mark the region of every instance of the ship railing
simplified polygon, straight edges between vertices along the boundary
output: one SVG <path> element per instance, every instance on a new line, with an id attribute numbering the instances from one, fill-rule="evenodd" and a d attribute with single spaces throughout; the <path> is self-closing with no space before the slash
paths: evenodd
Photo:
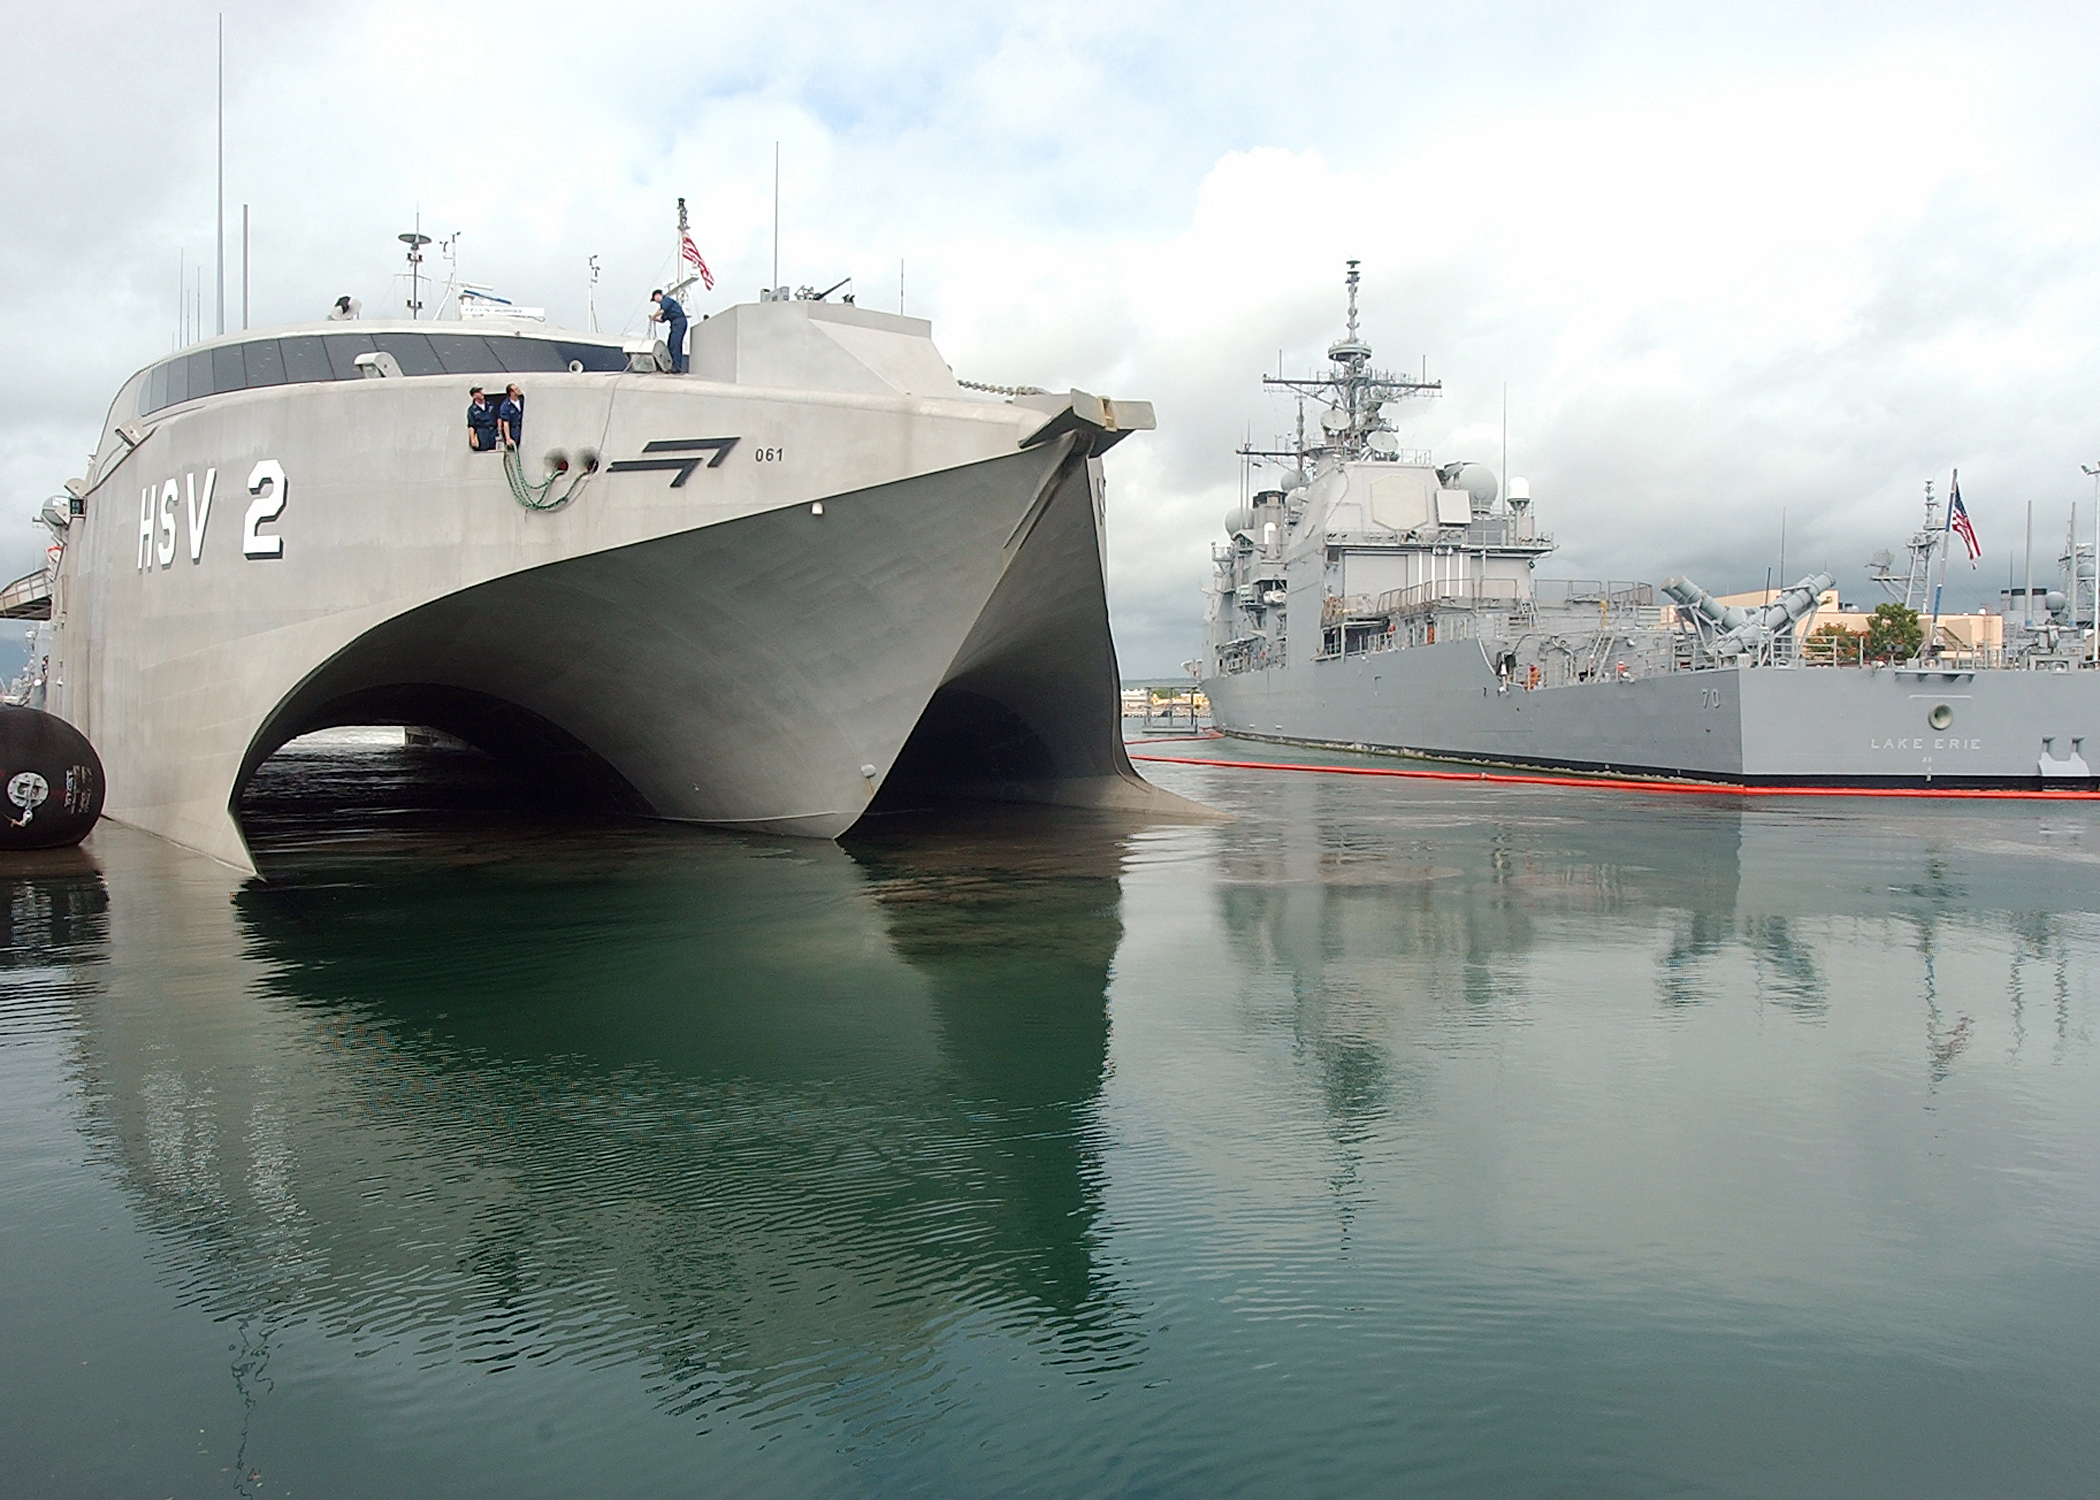
<path id="1" fill-rule="evenodd" d="M 1286 645 L 1284 638 L 1241 637 L 1216 647 L 1215 660 L 1216 669 L 1221 676 L 1284 665 Z"/>
<path id="2" fill-rule="evenodd" d="M 40 567 L 34 572 L 17 579 L 0 590 L 0 619 L 18 619 L 47 620 L 51 618 L 52 593 L 51 574 L 47 567 Z"/>
<path id="3" fill-rule="evenodd" d="M 1371 552 L 1419 552 L 1430 546 L 1454 547 L 1470 552 L 1481 548 L 1516 547 L 1535 553 L 1549 553 L 1555 545 L 1552 535 L 1538 532 L 1532 517 L 1496 517 L 1477 518 L 1467 523 L 1461 535 L 1456 526 L 1446 528 L 1428 524 L 1408 530 L 1336 528 L 1325 532 L 1327 545 Z"/>
<path id="4" fill-rule="evenodd" d="M 1365 611 L 1351 613 L 1362 619 L 1381 619 L 1442 606 L 1461 608 L 1513 607 L 1524 598 L 1524 579 L 1471 578 L 1438 580 L 1380 593 Z"/>
<path id="5" fill-rule="evenodd" d="M 2017 664 L 2017 658 L 2001 648 L 1960 646 L 1950 647 L 1943 645 L 1938 651 L 1915 659 L 1904 665 L 1923 670 L 1991 670 Z"/>
<path id="6" fill-rule="evenodd" d="M 1813 635 L 1794 642 L 1783 636 L 1773 642 L 1775 662 L 1797 661 L 1805 666 L 1840 667 L 1898 666 L 1913 670 L 1996 670 L 2024 666 L 2023 654 L 1992 646 L 1943 645 L 1937 652 L 1899 661 L 1885 655 L 1870 655 L 1867 637 L 1862 633 L 1839 635 Z"/>
<path id="7" fill-rule="evenodd" d="M 1326 596 L 1322 605 L 1322 625 L 1346 624 L 1368 628 L 1381 627 L 1394 617 L 1441 607 L 1472 609 L 1486 607 L 1515 608 L 1524 600 L 1522 579 L 1473 579 L 1434 581 L 1376 594 L 1360 593 Z"/>
<path id="8" fill-rule="evenodd" d="M 1527 512 L 1520 516 L 1497 516 L 1475 517 L 1466 527 L 1463 545 L 1468 548 L 1521 546 L 1548 549 L 1553 545 L 1551 537 L 1540 535 L 1536 529 L 1534 518 Z"/>
<path id="9" fill-rule="evenodd" d="M 1533 596 L 1539 605 L 1551 607 L 1600 606 L 1614 609 L 1654 607 L 1656 603 L 1654 585 L 1642 582 L 1577 579 L 1535 579 L 1532 584 Z"/>

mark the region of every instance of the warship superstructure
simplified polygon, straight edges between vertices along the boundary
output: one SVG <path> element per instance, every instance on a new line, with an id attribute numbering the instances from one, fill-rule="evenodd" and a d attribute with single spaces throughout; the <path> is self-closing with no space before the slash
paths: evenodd
<path id="1" fill-rule="evenodd" d="M 676 375 L 662 343 L 551 329 L 529 317 L 331 322 L 216 337 L 141 369 L 118 391 L 89 469 L 42 518 L 55 537 L 52 566 L 10 592 L 13 615 L 49 614 L 43 702 L 90 736 L 107 765 L 107 815 L 246 868 L 238 799 L 259 763 L 297 735 L 341 724 L 418 724 L 541 766 L 563 787 L 641 814 L 828 839 L 862 818 L 880 795 L 932 792 L 1131 809 L 1187 805 L 1139 780 L 1123 751 L 1104 589 L 1104 451 L 1153 419 L 1146 403 L 963 387 L 935 348 L 928 322 L 780 289 L 692 324 L 691 374 Z M 464 419 L 470 386 L 525 387 L 524 440 L 514 453 L 473 451 Z"/>
<path id="2" fill-rule="evenodd" d="M 2080 552 L 2073 541 L 2070 595 L 2050 593 L 2043 619 L 1997 647 L 1968 650 L 1929 634 L 1916 655 L 1888 661 L 1811 634 L 1833 580 L 1815 573 L 1747 608 L 1717 600 L 1687 578 L 1650 583 L 1536 578 L 1555 541 L 1539 528 L 1527 484 L 1512 478 L 1506 494 L 1490 469 L 1399 447 L 1385 409 L 1396 400 L 1438 393 L 1441 383 L 1377 370 L 1358 328 L 1356 262 L 1349 263 L 1347 331 L 1328 351 L 1330 371 L 1308 379 L 1264 378 L 1300 398 L 1299 438 L 1289 447 L 1241 450 L 1255 473 L 1283 472 L 1227 517 L 1228 540 L 1213 547 L 1202 680 L 1219 729 L 1237 736 L 1490 764 L 1660 776 L 1749 785 L 1974 788 L 2093 785 L 2087 742 L 2100 750 L 2100 683 L 2091 608 L 2080 614 Z M 1316 432 L 1306 433 L 1305 401 L 1317 408 Z"/>

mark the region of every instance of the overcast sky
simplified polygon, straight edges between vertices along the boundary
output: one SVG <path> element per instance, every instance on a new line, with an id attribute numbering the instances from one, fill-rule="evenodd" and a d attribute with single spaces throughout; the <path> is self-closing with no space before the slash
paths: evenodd
<path id="1" fill-rule="evenodd" d="M 1123 443 L 1110 461 L 1111 603 L 1126 674 L 1167 674 L 1198 650 L 1208 547 L 1240 488 L 1234 445 L 1283 431 L 1291 412 L 1258 386 L 1263 370 L 1311 368 L 1340 329 L 1342 261 L 1362 260 L 1364 329 L 1381 362 L 1442 378 L 1446 395 L 1399 409 L 1406 443 L 1499 466 L 1505 382 L 1512 462 L 1562 546 L 1541 575 L 1656 579 L 1684 571 L 1716 591 L 1762 587 L 1786 522 L 1786 571 L 1831 566 L 1847 599 L 1872 603 L 1863 562 L 1916 526 L 1923 483 L 1956 469 L 1987 553 L 1948 577 L 1963 606 L 1996 598 L 2034 503 L 2038 580 L 2051 580 L 2072 502 L 2091 526 L 2095 491 L 2079 464 L 2100 462 L 2098 6 L 1764 5 L 1245 6 L 307 5 L 227 6 L 228 325 L 239 324 L 239 205 L 253 204 L 252 323 L 310 319 L 346 290 L 376 315 L 396 300 L 397 232 L 458 233 L 462 274 L 581 323 L 587 256 L 601 257 L 600 319 L 633 328 L 667 265 L 674 198 L 686 195 L 718 288 L 697 311 L 750 299 L 769 276 L 773 141 L 783 152 L 781 280 L 825 285 L 851 273 L 864 306 L 895 307 L 898 275 L 959 376 L 1152 400 L 1161 430 Z M 214 8 L 9 5 L 0 156 L 7 359 L 0 369 L 0 573 L 34 567 L 43 539 L 27 518 L 82 465 L 118 384 L 175 341 L 178 258 L 205 268 L 206 323 L 212 318 Z"/>

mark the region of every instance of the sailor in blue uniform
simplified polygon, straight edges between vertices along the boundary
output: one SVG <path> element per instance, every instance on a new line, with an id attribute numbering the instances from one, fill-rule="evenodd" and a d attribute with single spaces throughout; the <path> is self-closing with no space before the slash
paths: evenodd
<path id="1" fill-rule="evenodd" d="M 513 383 L 508 386 L 504 399 L 496 409 L 501 437 L 506 446 L 517 450 L 521 445 L 523 392 L 517 384 Z"/>
<path id="2" fill-rule="evenodd" d="M 467 420 L 471 448 L 476 451 L 495 451 L 499 445 L 498 426 L 499 416 L 497 407 L 487 401 L 482 388 L 477 386 L 471 389 Z"/>
<path id="3" fill-rule="evenodd" d="M 687 373 L 687 358 L 685 348 L 688 320 L 685 311 L 676 299 L 659 290 L 652 292 L 652 301 L 657 304 L 651 318 L 668 324 L 667 342 L 672 357 L 674 373 Z"/>

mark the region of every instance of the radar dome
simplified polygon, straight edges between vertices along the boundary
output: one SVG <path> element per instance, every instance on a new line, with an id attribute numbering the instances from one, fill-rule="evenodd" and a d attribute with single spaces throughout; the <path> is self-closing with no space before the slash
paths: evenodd
<path id="1" fill-rule="evenodd" d="M 1459 487 L 1467 490 L 1475 510 L 1485 510 L 1493 504 L 1500 492 L 1499 481 L 1493 471 L 1481 464 L 1465 464 L 1458 475 Z"/>
<path id="2" fill-rule="evenodd" d="M 1225 517 L 1225 529 L 1230 534 L 1251 530 L 1253 523 L 1252 513 L 1248 508 L 1241 506 L 1228 511 Z"/>

